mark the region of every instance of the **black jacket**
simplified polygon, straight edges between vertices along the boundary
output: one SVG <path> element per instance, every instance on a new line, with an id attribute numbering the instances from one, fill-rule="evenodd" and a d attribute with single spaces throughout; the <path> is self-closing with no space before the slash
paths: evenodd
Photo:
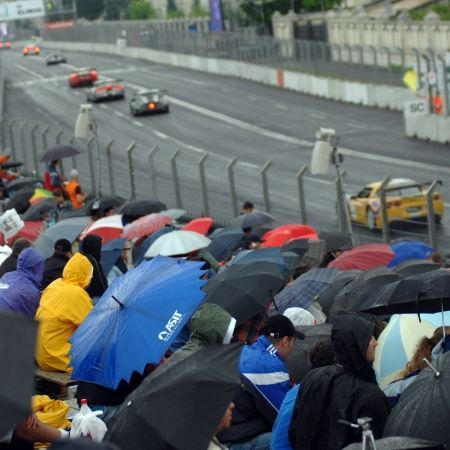
<path id="1" fill-rule="evenodd" d="M 101 264 L 101 254 L 102 240 L 100 236 L 94 235 L 88 235 L 83 240 L 81 246 L 81 253 L 89 259 L 93 267 L 93 274 L 91 282 L 89 286 L 86 290 L 91 297 L 101 297 L 108 287 L 108 283 Z"/>
<path id="2" fill-rule="evenodd" d="M 42 291 L 52 282 L 57 279 L 62 277 L 63 270 L 69 258 L 63 254 L 59 253 L 54 253 L 51 257 L 47 258 L 44 262 L 44 272 L 41 285 Z"/>
<path id="3" fill-rule="evenodd" d="M 18 255 L 12 254 L 6 258 L 0 266 L 0 279 L 5 273 L 14 271 L 17 269 Z"/>
<path id="4" fill-rule="evenodd" d="M 366 361 L 365 356 L 375 325 L 355 315 L 341 315 L 333 319 L 333 328 L 332 340 L 336 355 L 336 364 L 312 370 L 304 378 L 300 392 L 297 398 L 289 431 L 289 438 L 295 450 L 337 450 L 355 442 L 361 442 L 361 431 L 338 423 L 339 418 L 356 423 L 358 418 L 372 417 L 371 428 L 376 439 L 382 437 L 383 429 L 390 411 L 387 399 L 376 383 L 375 375 L 372 368 Z"/>
<path id="5" fill-rule="evenodd" d="M 219 440 L 224 443 L 235 443 L 247 441 L 258 435 L 271 431 L 277 415 L 275 408 L 260 394 L 246 377 L 241 375 L 241 388 L 238 392 L 233 400 L 235 407 L 233 411 L 231 426 L 218 435 Z"/>

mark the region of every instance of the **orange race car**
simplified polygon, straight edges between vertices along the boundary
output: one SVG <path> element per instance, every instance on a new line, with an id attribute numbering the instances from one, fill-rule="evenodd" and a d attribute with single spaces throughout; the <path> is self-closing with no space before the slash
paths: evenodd
<path id="1" fill-rule="evenodd" d="M 22 53 L 24 56 L 33 55 L 39 55 L 40 53 L 40 47 L 34 44 L 31 44 L 27 45 L 23 48 Z"/>

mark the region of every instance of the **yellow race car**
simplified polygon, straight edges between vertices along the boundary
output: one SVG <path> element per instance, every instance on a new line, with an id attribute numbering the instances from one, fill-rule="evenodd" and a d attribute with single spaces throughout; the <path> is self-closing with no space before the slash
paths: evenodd
<path id="1" fill-rule="evenodd" d="M 396 221 L 403 221 L 426 218 L 427 216 L 426 191 L 431 183 L 418 183 L 411 179 L 397 178 L 391 180 L 386 189 L 387 215 L 389 224 Z M 367 225 L 370 230 L 382 229 L 382 218 L 379 191 L 382 182 L 375 182 L 365 186 L 357 195 L 346 196 L 352 222 Z M 441 222 L 444 212 L 444 203 L 440 194 L 436 191 L 433 195 L 433 206 L 435 217 L 435 222 L 439 224 Z"/>

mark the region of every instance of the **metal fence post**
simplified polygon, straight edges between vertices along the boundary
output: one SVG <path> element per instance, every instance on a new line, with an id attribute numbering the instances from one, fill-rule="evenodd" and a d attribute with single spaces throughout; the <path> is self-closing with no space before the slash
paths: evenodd
<path id="1" fill-rule="evenodd" d="M 56 144 L 61 144 L 61 139 L 64 134 L 64 130 L 60 130 L 56 136 L 55 139 Z"/>
<path id="2" fill-rule="evenodd" d="M 4 151 L 6 146 L 6 143 L 4 126 L 7 122 L 6 118 L 2 118 L 0 122 L 0 134 L 2 150 Z"/>
<path id="3" fill-rule="evenodd" d="M 344 232 L 344 234 L 347 230 L 347 226 L 345 212 L 344 207 L 345 209 L 345 204 L 343 204 L 343 195 L 342 184 L 340 180 L 340 178 L 336 178 L 335 182 L 336 188 L 336 207 L 338 218 L 339 227 L 340 231 Z"/>
<path id="4" fill-rule="evenodd" d="M 181 150 L 177 149 L 170 159 L 172 170 L 174 185 L 174 186 L 176 201 L 177 208 L 182 209 L 182 203 L 181 196 L 179 179 L 178 175 L 176 159 L 179 155 Z"/>
<path id="5" fill-rule="evenodd" d="M 199 171 L 202 194 L 203 204 L 204 215 L 209 216 L 210 213 L 209 208 L 208 196 L 206 179 L 205 170 L 204 164 L 208 156 L 208 153 L 205 153 L 200 159 L 198 162 Z"/>
<path id="6" fill-rule="evenodd" d="M 114 142 L 113 138 L 107 145 L 105 150 L 106 152 L 107 163 L 108 171 L 110 186 L 110 194 L 115 197 L 115 187 L 113 170 L 112 159 L 112 155 L 111 155 Z"/>
<path id="7" fill-rule="evenodd" d="M 388 219 L 387 209 L 386 192 L 385 190 L 391 180 L 390 176 L 386 176 L 382 182 L 379 189 L 380 195 L 380 204 L 382 223 L 382 229 L 383 239 L 386 244 L 390 241 L 390 229 Z"/>
<path id="8" fill-rule="evenodd" d="M 26 149 L 26 143 L 25 134 L 27 126 L 27 122 L 25 122 L 20 126 L 19 131 L 20 141 L 20 145 L 22 149 L 22 157 L 24 164 L 24 168 L 26 173 L 29 173 L 29 166 L 28 157 Z"/>
<path id="9" fill-rule="evenodd" d="M 35 134 L 40 125 L 36 124 L 32 127 L 32 128 L 30 133 L 33 157 L 34 169 L 35 174 L 37 175 L 39 171 L 39 166 L 37 154 L 36 136 Z"/>
<path id="10" fill-rule="evenodd" d="M 433 194 L 436 188 L 440 181 L 435 180 L 430 186 L 426 192 L 427 212 L 428 225 L 429 235 L 429 245 L 436 251 L 438 250 L 438 246 L 436 232 L 436 218 L 434 213 L 433 198 Z"/>
<path id="11" fill-rule="evenodd" d="M 445 58 L 438 54 L 437 59 L 441 62 L 442 66 L 442 69 L 443 73 L 442 73 L 444 84 L 443 88 L 444 90 L 445 112 L 445 116 L 449 116 L 450 112 L 449 97 L 448 83 L 447 76 L 448 78 L 446 63 Z"/>
<path id="12" fill-rule="evenodd" d="M 126 150 L 127 155 L 129 172 L 130 184 L 130 200 L 134 200 L 136 199 L 136 195 L 135 178 L 133 161 L 132 154 L 134 150 L 136 147 L 136 142 L 132 142 L 128 147 Z"/>
<path id="13" fill-rule="evenodd" d="M 16 160 L 16 150 L 15 145 L 14 132 L 13 127 L 15 123 L 15 119 L 11 120 L 8 127 L 9 129 L 10 141 L 11 151 L 11 155 L 13 160 Z"/>
<path id="14" fill-rule="evenodd" d="M 235 156 L 227 166 L 228 177 L 229 181 L 230 189 L 230 195 L 233 212 L 233 213 L 235 217 L 239 215 L 238 202 L 235 183 L 234 172 L 234 166 L 237 164 L 238 160 Z"/>
<path id="15" fill-rule="evenodd" d="M 72 166 L 73 168 L 77 168 L 76 156 L 75 155 L 71 157 L 72 161 Z M 70 146 L 71 145 L 74 145 L 75 141 L 75 137 L 76 136 L 72 135 L 69 141 Z"/>
<path id="16" fill-rule="evenodd" d="M 91 146 L 95 139 L 94 136 L 91 136 L 87 143 L 87 150 L 89 162 L 89 168 L 90 172 L 91 184 L 92 193 L 95 197 L 97 194 L 95 178 L 95 169 L 94 171 L 95 166 L 94 165 L 93 154 Z"/>
<path id="17" fill-rule="evenodd" d="M 50 128 L 48 127 L 43 131 L 42 135 L 42 139 L 43 151 L 45 151 L 47 149 L 48 145 L 47 139 L 47 135 L 50 130 Z"/>
<path id="18" fill-rule="evenodd" d="M 157 201 L 157 195 L 156 174 L 154 158 L 155 153 L 158 151 L 158 146 L 155 145 L 150 149 L 148 157 L 149 167 L 149 171 L 150 189 L 152 194 L 152 198 Z"/>
<path id="19" fill-rule="evenodd" d="M 270 213 L 271 211 L 270 199 L 268 181 L 267 176 L 267 172 L 272 165 L 272 161 L 270 159 L 263 167 L 260 172 L 262 177 L 263 198 L 265 210 Z"/>
<path id="20" fill-rule="evenodd" d="M 303 179 L 304 176 L 308 170 L 308 166 L 307 165 L 303 165 L 297 175 L 297 180 L 299 199 L 300 213 L 301 223 L 303 224 L 307 224 L 307 216 L 305 198 Z"/>

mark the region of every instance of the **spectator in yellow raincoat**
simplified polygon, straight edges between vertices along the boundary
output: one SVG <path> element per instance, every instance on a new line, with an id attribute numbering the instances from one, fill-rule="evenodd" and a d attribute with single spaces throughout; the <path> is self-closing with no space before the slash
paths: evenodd
<path id="1" fill-rule="evenodd" d="M 36 359 L 40 367 L 44 370 L 58 372 L 70 372 L 68 366 L 70 359 L 68 354 L 70 349 L 69 339 L 91 310 L 93 306 L 92 301 L 85 289 L 89 286 L 93 272 L 93 267 L 87 258 L 78 252 L 67 263 L 63 271 L 63 276 L 50 284 L 43 292 L 35 318 L 40 322 L 36 352 Z"/>

